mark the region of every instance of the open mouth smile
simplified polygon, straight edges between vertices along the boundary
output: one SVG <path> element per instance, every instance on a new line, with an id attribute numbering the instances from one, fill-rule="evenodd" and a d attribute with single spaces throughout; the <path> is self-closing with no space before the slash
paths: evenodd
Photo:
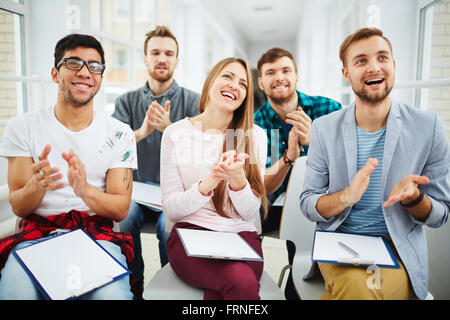
<path id="1" fill-rule="evenodd" d="M 82 89 L 87 89 L 92 87 L 92 86 L 86 83 L 82 82 L 73 82 L 72 84 L 76 87 Z"/>
<path id="2" fill-rule="evenodd" d="M 236 96 L 233 94 L 227 91 L 223 91 L 221 92 L 222 96 L 230 98 L 232 100 L 236 100 Z"/>
<path id="3" fill-rule="evenodd" d="M 365 84 L 370 86 L 374 85 L 378 85 L 384 82 L 386 80 L 383 78 L 374 78 L 376 79 L 371 79 L 364 82 Z"/>

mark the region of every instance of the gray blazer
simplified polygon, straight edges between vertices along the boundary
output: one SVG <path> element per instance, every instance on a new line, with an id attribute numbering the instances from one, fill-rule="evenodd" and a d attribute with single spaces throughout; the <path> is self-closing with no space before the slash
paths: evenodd
<path id="1" fill-rule="evenodd" d="M 432 203 L 432 210 L 427 220 L 423 222 L 416 219 L 399 203 L 383 209 L 384 218 L 392 240 L 407 271 L 416 295 L 422 300 L 426 297 L 428 290 L 428 253 L 424 225 L 435 228 L 442 226 L 447 221 L 450 205 L 450 149 L 443 123 L 435 113 L 422 111 L 393 100 L 387 122 L 382 173 L 383 195 L 383 203 L 388 198 L 392 187 L 404 177 L 413 174 L 427 176 L 430 180 L 429 184 L 420 186 Z M 317 229 L 335 231 L 350 212 L 350 207 L 334 217 L 325 220 L 316 209 L 317 200 L 324 194 L 337 192 L 347 187 L 351 182 L 357 171 L 357 143 L 355 113 L 355 103 L 347 108 L 322 117 L 314 121 L 311 128 L 310 145 L 306 167 L 304 189 L 300 197 L 300 206 L 303 213 L 310 221 L 317 222 Z"/>

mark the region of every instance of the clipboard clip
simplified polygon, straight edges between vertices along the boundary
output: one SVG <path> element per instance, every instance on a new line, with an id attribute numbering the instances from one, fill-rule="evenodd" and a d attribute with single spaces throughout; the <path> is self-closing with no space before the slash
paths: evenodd
<path id="1" fill-rule="evenodd" d="M 375 261 L 361 259 L 347 258 L 338 258 L 337 261 L 337 263 L 342 264 L 350 264 L 354 266 L 357 266 L 376 265 Z"/>

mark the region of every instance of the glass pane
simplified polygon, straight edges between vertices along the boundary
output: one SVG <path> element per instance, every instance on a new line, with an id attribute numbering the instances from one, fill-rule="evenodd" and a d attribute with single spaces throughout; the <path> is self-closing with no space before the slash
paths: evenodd
<path id="1" fill-rule="evenodd" d="M 143 61 L 144 54 L 143 50 L 137 50 L 135 55 L 136 59 L 136 65 L 135 82 L 139 85 L 143 85 L 148 79 L 148 71 Z"/>
<path id="2" fill-rule="evenodd" d="M 134 40 L 135 45 L 143 50 L 144 43 L 145 39 L 145 35 L 150 31 L 155 28 L 155 12 L 156 4 L 155 0 L 134 0 L 135 8 L 135 17 L 133 34 Z"/>
<path id="3" fill-rule="evenodd" d="M 427 89 L 428 93 L 428 110 L 437 112 L 443 121 L 446 129 L 448 139 L 450 140 L 450 88 L 434 88 L 430 89 Z"/>
<path id="4" fill-rule="evenodd" d="M 102 8 L 103 18 L 102 16 L 103 26 L 105 31 L 121 38 L 129 39 L 130 35 L 130 0 L 103 0 L 102 4 Z"/>
<path id="5" fill-rule="evenodd" d="M 17 115 L 17 98 L 16 93 L 18 90 L 17 86 L 15 82 L 4 81 L 0 81 L 0 99 L 1 103 L 0 104 L 0 140 L 3 135 L 4 129 L 6 125 L 7 120 Z"/>
<path id="6" fill-rule="evenodd" d="M 117 82 L 129 82 L 129 76 L 128 72 L 130 64 L 130 52 L 128 48 L 115 42 L 108 40 L 103 41 L 103 45 L 105 53 L 106 66 L 105 79 L 106 81 Z"/>
<path id="7" fill-rule="evenodd" d="M 100 29 L 101 27 L 101 5 L 100 1 L 102 0 L 91 0 L 91 23 L 93 28 L 96 29 Z"/>
<path id="8" fill-rule="evenodd" d="M 0 9 L 0 74 L 17 75 L 21 75 L 20 66 L 20 52 L 18 52 L 17 47 L 20 46 L 20 34 L 16 31 L 20 30 L 20 17 L 16 14 L 11 13 Z"/>
<path id="9" fill-rule="evenodd" d="M 18 76 L 22 75 L 20 46 L 21 42 L 20 33 L 20 16 L 0 9 L 0 74 L 5 75 Z M 21 100 L 22 96 L 22 85 L 18 84 L 14 81 L 0 81 L 0 139 L 1 139 L 7 120 L 17 115 L 18 107 L 24 106 Z"/>
<path id="10" fill-rule="evenodd" d="M 114 112 L 115 106 L 115 102 L 118 97 L 128 91 L 129 91 L 129 88 L 125 87 L 109 87 L 105 86 L 104 88 L 105 92 L 105 104 L 104 111 L 105 113 L 110 115 Z"/>
<path id="11" fill-rule="evenodd" d="M 431 44 L 429 78 L 433 79 L 450 78 L 450 0 L 442 0 L 432 7 L 433 13 L 433 20 L 431 36 L 432 37 Z M 438 113 L 444 122 L 449 140 L 450 140 L 450 88 L 434 88 L 423 91 L 427 91 L 427 108 Z"/>

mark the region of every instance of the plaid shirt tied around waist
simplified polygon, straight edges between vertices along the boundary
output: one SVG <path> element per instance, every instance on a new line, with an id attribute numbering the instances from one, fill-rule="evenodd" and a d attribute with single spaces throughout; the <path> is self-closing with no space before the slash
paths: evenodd
<path id="1" fill-rule="evenodd" d="M 13 235 L 0 239 L 0 271 L 3 269 L 10 254 L 14 247 L 20 243 L 25 241 L 34 240 L 46 237 L 53 231 L 57 229 L 65 229 L 74 230 L 79 228 L 84 230 L 96 240 L 103 240 L 111 242 L 119 246 L 126 259 L 129 266 L 133 258 L 133 243 L 131 235 L 128 233 L 113 232 L 113 221 L 97 215 L 90 216 L 88 213 L 75 210 L 69 211 L 71 212 L 44 217 L 35 214 L 31 214 L 20 221 L 19 228 L 19 232 Z"/>

